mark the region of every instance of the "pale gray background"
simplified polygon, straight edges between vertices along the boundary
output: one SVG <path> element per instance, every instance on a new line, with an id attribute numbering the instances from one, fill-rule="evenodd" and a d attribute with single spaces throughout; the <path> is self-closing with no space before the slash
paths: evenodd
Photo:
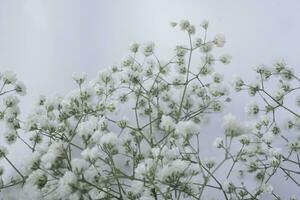
<path id="1" fill-rule="evenodd" d="M 224 52 L 231 54 L 233 58 L 231 65 L 219 70 L 229 77 L 236 75 L 247 77 L 252 71 L 252 67 L 261 63 L 271 64 L 279 58 L 284 58 L 288 64 L 299 70 L 300 53 L 300 0 L 294 0 L 188 0 L 83 0 L 0 0 L 0 72 L 11 70 L 17 73 L 19 79 L 26 83 L 28 90 L 28 95 L 23 98 L 21 106 L 25 115 L 34 107 L 32 102 L 40 94 L 52 95 L 57 93 L 64 94 L 76 86 L 71 79 L 72 72 L 86 71 L 91 79 L 99 70 L 117 63 L 127 54 L 128 44 L 133 41 L 142 42 L 154 41 L 157 45 L 158 54 L 167 59 L 171 53 L 175 44 L 186 39 L 180 31 L 174 31 L 169 25 L 170 21 L 188 19 L 197 25 L 204 19 L 208 19 L 210 23 L 209 33 L 212 38 L 215 33 L 222 33 L 227 37 L 227 42 Z M 244 102 L 239 102 L 238 98 L 230 107 L 233 112 L 242 116 Z M 15 162 L 21 163 L 23 156 L 16 147 L 13 153 Z M 290 189 L 284 187 L 280 187 L 280 183 L 275 183 L 277 189 L 288 194 Z"/>

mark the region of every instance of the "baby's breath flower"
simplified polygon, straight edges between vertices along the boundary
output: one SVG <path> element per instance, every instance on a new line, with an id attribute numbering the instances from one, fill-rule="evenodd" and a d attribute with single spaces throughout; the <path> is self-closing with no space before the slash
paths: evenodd
<path id="1" fill-rule="evenodd" d="M 236 188 L 233 183 L 229 180 L 228 179 L 224 181 L 222 185 L 223 189 L 228 193 L 229 193 L 229 194 L 234 192 Z"/>
<path id="2" fill-rule="evenodd" d="M 17 81 L 16 74 L 10 71 L 7 71 L 3 73 L 2 76 L 3 82 L 6 84 L 13 84 Z"/>
<path id="3" fill-rule="evenodd" d="M 224 144 L 223 139 L 220 137 L 218 137 L 214 140 L 213 145 L 214 147 L 218 148 L 222 148 Z"/>
<path id="4" fill-rule="evenodd" d="M 276 72 L 280 73 L 281 71 L 285 69 L 286 65 L 285 61 L 283 60 L 279 60 L 273 64 L 273 66 Z"/>
<path id="5" fill-rule="evenodd" d="M 206 54 L 206 55 L 202 57 L 202 60 L 206 67 L 207 66 L 212 66 L 214 64 L 215 60 L 214 56 L 211 54 Z"/>
<path id="6" fill-rule="evenodd" d="M 250 116 L 256 116 L 259 112 L 259 107 L 257 103 L 256 102 L 252 102 L 248 104 L 247 104 L 245 109 L 246 113 Z"/>
<path id="7" fill-rule="evenodd" d="M 212 66 L 210 65 L 208 65 L 204 64 L 203 66 L 203 64 L 199 66 L 200 70 L 199 69 L 199 74 L 203 76 L 206 76 L 213 73 L 214 70 Z"/>
<path id="8" fill-rule="evenodd" d="M 72 76 L 73 80 L 79 85 L 81 85 L 86 81 L 87 75 L 86 73 L 78 73 L 74 72 Z"/>
<path id="9" fill-rule="evenodd" d="M 202 21 L 202 23 L 200 25 L 202 28 L 206 30 L 207 29 L 208 29 L 209 22 L 206 20 Z"/>
<path id="10" fill-rule="evenodd" d="M 188 30 L 188 29 L 190 26 L 190 22 L 187 20 L 182 20 L 179 25 L 180 25 L 181 30 Z"/>
<path id="11" fill-rule="evenodd" d="M 64 175 L 59 181 L 59 188 L 58 188 L 60 193 L 62 197 L 67 197 L 71 194 L 75 192 L 78 185 L 78 180 L 76 175 L 70 171 L 67 171 Z"/>
<path id="12" fill-rule="evenodd" d="M 186 136 L 195 134 L 199 132 L 200 131 L 199 129 L 199 125 L 198 125 L 192 121 L 180 121 L 177 125 L 176 123 L 175 132 L 176 134 L 183 135 L 184 137 Z"/>
<path id="13" fill-rule="evenodd" d="M 37 170 L 32 172 L 29 176 L 27 180 L 30 183 L 37 186 L 39 189 L 43 188 L 46 184 L 48 180 L 48 178 L 45 172 L 39 169 Z"/>
<path id="14" fill-rule="evenodd" d="M 214 158 L 206 158 L 205 160 L 204 158 L 204 163 L 207 168 L 210 169 L 211 169 L 215 166 L 216 162 Z"/>
<path id="15" fill-rule="evenodd" d="M 267 143 L 267 144 L 271 144 L 275 136 L 274 133 L 273 133 L 270 131 L 266 132 L 268 133 L 263 134 L 263 138 L 262 136 L 263 141 Z"/>
<path id="16" fill-rule="evenodd" d="M 217 34 L 214 39 L 214 41 L 213 41 L 216 46 L 219 47 L 223 47 L 225 43 L 225 37 L 223 35 L 219 34 Z"/>
<path id="17" fill-rule="evenodd" d="M 293 79 L 294 77 L 294 70 L 291 68 L 286 68 L 281 71 L 281 75 L 283 79 L 289 81 Z"/>
<path id="18" fill-rule="evenodd" d="M 128 123 L 128 119 L 121 119 L 123 120 L 119 120 L 117 123 L 118 126 L 123 129 L 127 127 Z"/>
<path id="19" fill-rule="evenodd" d="M 299 141 L 292 141 L 294 142 L 290 142 L 289 147 L 292 152 L 299 152 L 300 150 L 300 145 Z"/>
<path id="20" fill-rule="evenodd" d="M 4 134 L 5 139 L 7 143 L 8 144 L 12 144 L 16 142 L 17 138 L 17 134 L 16 130 L 7 130 Z"/>
<path id="21" fill-rule="evenodd" d="M 174 130 L 175 130 L 175 123 L 173 119 L 169 116 L 163 115 L 161 119 L 160 128 L 166 131 L 166 132 L 170 132 Z"/>
<path id="22" fill-rule="evenodd" d="M 211 52 L 213 48 L 213 43 L 209 42 L 206 43 L 201 45 L 200 50 L 201 52 L 206 53 Z"/>
<path id="23" fill-rule="evenodd" d="M 161 61 L 154 55 L 154 44 L 150 43 L 140 50 L 140 44 L 134 43 L 129 46 L 129 50 L 136 55 L 126 57 L 121 63 L 100 72 L 97 78 L 86 84 L 86 74 L 74 74 L 73 78 L 80 87 L 64 96 L 44 97 L 40 98 L 34 110 L 27 118 L 24 123 L 20 118 L 19 100 L 14 96 L 7 96 L 7 93 L 15 91 L 19 95 L 25 94 L 26 90 L 25 86 L 16 80 L 14 73 L 7 72 L 1 75 L 3 104 L 0 110 L 0 118 L 5 124 L 4 138 L 9 145 L 18 138 L 34 152 L 20 170 L 10 160 L 5 147 L 0 147 L 0 157 L 18 173 L 16 178 L 8 179 L 0 166 L 0 188 L 20 183 L 21 196 L 26 199 L 135 199 L 148 200 L 164 198 L 169 199 L 175 197 L 179 199 L 202 198 L 203 186 L 211 184 L 210 190 L 215 194 L 219 193 L 231 199 L 260 199 L 267 193 L 273 194 L 273 187 L 263 184 L 273 176 L 280 170 L 292 180 L 297 172 L 297 168 L 289 169 L 288 163 L 299 164 L 296 156 L 300 151 L 300 136 L 299 132 L 300 122 L 296 111 L 284 97 L 298 89 L 298 78 L 290 68 L 282 61 L 276 62 L 272 68 L 261 65 L 255 69 L 258 76 L 256 84 L 249 84 L 238 78 L 233 84 L 236 91 L 246 90 L 253 96 L 258 93 L 264 100 L 248 104 L 246 110 L 249 115 L 257 116 L 262 111 L 264 115 L 254 118 L 251 129 L 231 113 L 225 114 L 223 122 L 224 136 L 215 138 L 213 146 L 222 150 L 218 156 L 221 160 L 202 158 L 210 149 L 203 151 L 201 145 L 205 143 L 200 134 L 200 127 L 208 123 L 209 115 L 222 111 L 225 102 L 229 102 L 229 89 L 224 82 L 221 74 L 215 73 L 212 66 L 216 60 L 227 65 L 231 59 L 229 55 L 217 56 L 212 54 L 213 47 L 224 47 L 225 37 L 219 34 L 211 41 L 206 41 L 208 22 L 204 21 L 201 25 L 205 30 L 205 39 L 193 38 L 193 44 L 177 45 L 170 61 Z M 197 31 L 187 20 L 182 20 L 179 24 L 172 22 L 173 27 L 177 26 L 190 36 Z M 288 129 L 282 129 L 280 121 L 285 111 L 296 117 L 288 120 Z M 268 93 L 269 85 L 273 90 L 273 83 L 266 83 L 275 76 L 278 81 L 275 93 Z M 249 182 L 260 186 L 255 188 L 245 180 L 239 180 L 246 175 L 255 178 L 256 182 Z M 197 59 L 192 58 L 197 52 L 192 51 L 199 48 L 198 58 L 202 60 L 199 67 L 195 67 Z M 227 180 L 237 173 L 241 175 L 237 178 Z M 296 97 L 296 103 L 300 107 L 300 97 Z M 29 134 L 27 144 L 27 136 L 21 137 L 22 132 Z M 126 117 L 119 117 L 128 110 Z M 218 121 L 214 121 L 213 127 L 218 125 Z"/>
<path id="24" fill-rule="evenodd" d="M 139 49 L 139 46 L 141 46 L 137 43 L 133 43 L 129 46 L 129 50 L 134 53 L 137 53 Z"/>
<path id="25" fill-rule="evenodd" d="M 147 57 L 153 54 L 154 52 L 154 43 L 151 43 L 147 44 L 144 48 L 144 55 Z"/>
<path id="26" fill-rule="evenodd" d="M 15 85 L 15 90 L 19 95 L 24 96 L 26 93 L 26 86 L 21 82 L 17 82 Z"/>
<path id="27" fill-rule="evenodd" d="M 233 85 L 236 92 L 237 90 L 237 92 L 241 90 L 242 90 L 242 86 L 244 86 L 244 82 L 241 78 L 237 77 L 234 82 Z"/>
<path id="28" fill-rule="evenodd" d="M 218 73 L 214 73 L 213 76 L 213 81 L 216 83 L 221 83 L 223 80 L 223 75 Z"/>
<path id="29" fill-rule="evenodd" d="M 191 25 L 187 28 L 187 32 L 191 35 L 195 34 L 196 31 L 195 26 Z"/>
<path id="30" fill-rule="evenodd" d="M 194 46 L 196 47 L 200 47 L 203 43 L 203 40 L 200 38 L 196 38 L 194 42 Z"/>
<path id="31" fill-rule="evenodd" d="M 85 170 L 87 169 L 89 165 L 88 164 L 86 161 L 82 159 L 75 158 L 73 159 L 72 159 L 71 163 L 73 172 L 78 175 L 82 174 L 84 171 Z"/>
<path id="32" fill-rule="evenodd" d="M 19 101 L 19 99 L 15 96 L 12 95 L 4 97 L 3 102 L 4 100 L 4 105 L 8 107 L 14 107 Z"/>
<path id="33" fill-rule="evenodd" d="M 250 96 L 255 96 L 258 91 L 259 91 L 260 87 L 258 83 L 253 83 L 249 85 L 249 89 L 248 92 Z"/>
<path id="34" fill-rule="evenodd" d="M 225 64 L 229 64 L 231 61 L 231 56 L 229 55 L 222 55 L 219 59 L 221 63 Z"/>
<path id="35" fill-rule="evenodd" d="M 235 137 L 240 135 L 244 133 L 244 129 L 243 125 L 239 122 L 238 122 L 236 117 L 233 114 L 229 113 L 223 117 L 223 126 L 225 133 L 225 135 L 231 137 Z"/>
<path id="36" fill-rule="evenodd" d="M 250 136 L 245 134 L 246 135 L 241 135 L 239 139 L 240 143 L 244 145 L 249 145 L 251 141 L 251 140 Z"/>

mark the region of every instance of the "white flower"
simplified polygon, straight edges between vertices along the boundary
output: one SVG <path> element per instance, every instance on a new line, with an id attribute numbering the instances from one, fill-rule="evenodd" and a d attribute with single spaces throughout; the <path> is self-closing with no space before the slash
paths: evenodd
<path id="1" fill-rule="evenodd" d="M 16 96 L 10 95 L 9 96 L 5 96 L 3 100 L 5 106 L 6 105 L 8 107 L 14 107 L 17 103 L 18 105 L 19 100 Z"/>
<path id="2" fill-rule="evenodd" d="M 219 83 L 223 81 L 223 75 L 218 73 L 214 73 L 213 75 L 213 79 L 215 83 Z"/>
<path id="3" fill-rule="evenodd" d="M 177 177 L 177 178 L 181 177 L 188 168 L 188 162 L 181 160 L 177 159 L 177 160 L 172 161 L 159 170 L 159 176 L 161 180 L 165 181 L 169 178 L 172 178 Z"/>
<path id="4" fill-rule="evenodd" d="M 219 61 L 224 64 L 229 64 L 231 62 L 231 58 L 233 58 L 229 55 L 223 55 L 219 57 Z"/>
<path id="5" fill-rule="evenodd" d="M 108 70 L 102 70 L 98 72 L 99 81 L 105 83 L 110 83 L 108 82 L 112 81 L 112 76 L 110 71 Z"/>
<path id="6" fill-rule="evenodd" d="M 73 80 L 78 84 L 80 85 L 84 83 L 85 82 L 87 78 L 87 74 L 85 73 L 80 73 L 74 72 L 72 76 Z"/>
<path id="7" fill-rule="evenodd" d="M 221 137 L 218 137 L 214 140 L 213 145 L 214 147 L 219 148 L 223 147 L 224 143 L 222 138 Z"/>
<path id="8" fill-rule="evenodd" d="M 212 51 L 213 47 L 213 43 L 205 43 L 201 45 L 200 50 L 200 51 L 204 53 L 208 53 L 208 52 Z"/>
<path id="9" fill-rule="evenodd" d="M 44 150 L 39 148 L 34 152 L 32 153 L 30 157 L 26 160 L 25 160 L 23 168 L 24 168 L 25 174 L 30 174 L 32 171 L 36 169 L 40 162 L 40 159 L 42 155 L 44 152 Z"/>
<path id="10" fill-rule="evenodd" d="M 151 43 L 147 44 L 144 48 L 144 54 L 146 57 L 152 55 L 154 51 L 154 43 Z"/>
<path id="11" fill-rule="evenodd" d="M 244 81 L 239 77 L 235 77 L 234 79 L 236 80 L 233 81 L 233 85 L 236 92 L 237 90 L 237 92 L 242 90 L 242 86 L 244 85 Z"/>
<path id="12" fill-rule="evenodd" d="M 225 37 L 223 35 L 219 34 L 217 34 L 214 39 L 214 41 L 213 41 L 216 46 L 219 47 L 223 47 L 225 43 Z"/>
<path id="13" fill-rule="evenodd" d="M 206 66 L 213 66 L 215 62 L 215 59 L 213 55 L 211 54 L 206 54 L 201 58 L 202 60 L 202 62 L 204 66 L 202 70 L 204 70 Z M 208 72 L 207 74 L 209 74 Z"/>
<path id="14" fill-rule="evenodd" d="M 6 84 L 12 84 L 16 82 L 17 78 L 16 79 L 16 74 L 10 71 L 5 71 L 7 72 L 4 72 L 2 76 L 3 80 Z"/>
<path id="15" fill-rule="evenodd" d="M 21 82 L 17 82 L 15 85 L 15 89 L 18 94 L 22 96 L 24 96 L 26 93 L 26 86 Z"/>
<path id="16" fill-rule="evenodd" d="M 172 160 L 180 156 L 180 151 L 178 147 L 174 147 L 170 149 L 168 148 L 165 153 L 165 157 L 170 160 Z"/>
<path id="17" fill-rule="evenodd" d="M 280 157 L 281 155 L 282 149 L 280 148 L 269 148 L 269 153 L 268 151 L 269 155 L 277 157 Z"/>
<path id="18" fill-rule="evenodd" d="M 81 153 L 81 155 L 84 159 L 93 163 L 96 162 L 97 158 L 100 156 L 100 152 L 97 146 L 94 146 L 92 149 L 88 148 L 84 149 Z"/>
<path id="19" fill-rule="evenodd" d="M 245 108 L 246 113 L 250 116 L 256 116 L 259 112 L 259 107 L 257 103 L 256 102 L 252 102 L 248 104 L 247 104 Z"/>
<path id="20" fill-rule="evenodd" d="M 59 181 L 59 189 L 58 187 L 61 196 L 63 197 L 67 197 L 71 194 L 76 191 L 77 181 L 78 183 L 77 177 L 73 172 L 69 171 L 66 171 L 64 175 Z"/>
<path id="21" fill-rule="evenodd" d="M 273 140 L 275 136 L 272 131 L 270 131 L 266 132 L 264 135 L 263 133 L 262 140 L 268 144 L 272 143 Z"/>
<path id="22" fill-rule="evenodd" d="M 63 147 L 63 143 L 57 142 L 55 142 L 50 145 L 48 150 L 41 158 L 41 162 L 43 166 L 47 169 L 51 169 L 52 167 L 57 166 L 55 165 L 60 163 L 56 161 L 58 161 L 63 157 L 65 150 Z"/>
<path id="23" fill-rule="evenodd" d="M 231 137 L 235 137 L 240 135 L 244 133 L 244 127 L 242 125 L 236 118 L 233 114 L 229 113 L 223 117 L 223 126 L 225 133 L 225 135 Z"/>
<path id="24" fill-rule="evenodd" d="M 191 25 L 187 28 L 187 32 L 191 35 L 195 34 L 196 30 L 195 26 Z"/>
<path id="25" fill-rule="evenodd" d="M 46 173 L 43 171 L 39 169 L 37 170 L 32 172 L 29 176 L 27 180 L 27 182 L 33 185 L 36 185 L 39 189 L 43 188 L 45 184 L 46 184 L 48 179 Z"/>
<path id="26" fill-rule="evenodd" d="M 202 28 L 207 29 L 209 24 L 210 23 L 206 20 L 202 21 L 202 23 L 200 25 Z"/>
<path id="27" fill-rule="evenodd" d="M 135 170 L 136 176 L 140 178 L 144 177 L 144 175 L 145 175 L 147 171 L 147 167 L 145 163 L 144 162 L 140 162 L 142 163 L 139 163 Z"/>
<path id="28" fill-rule="evenodd" d="M 216 163 L 216 162 L 215 158 L 211 157 L 212 158 L 204 158 L 204 161 L 203 159 L 205 166 L 206 164 L 206 168 L 207 167 L 210 169 L 214 167 Z"/>
<path id="29" fill-rule="evenodd" d="M 43 199 L 43 194 L 41 190 L 36 186 L 31 184 L 25 184 L 20 194 L 18 194 L 18 200 L 21 196 L 22 198 L 22 199 L 39 200 Z M 15 199 L 14 197 L 13 199 Z"/>
<path id="30" fill-rule="evenodd" d="M 173 119 L 174 118 L 172 118 L 169 116 L 163 115 L 161 119 L 160 128 L 166 131 L 166 132 L 170 132 L 174 130 L 175 128 L 175 123 Z"/>
<path id="31" fill-rule="evenodd" d="M 196 47 L 200 47 L 203 43 L 203 40 L 200 38 L 196 38 L 194 42 L 194 46 Z"/>
<path id="32" fill-rule="evenodd" d="M 75 174 L 82 174 L 84 171 L 85 170 L 88 168 L 88 163 L 84 160 L 76 158 L 72 159 L 71 163 L 72 169 Z"/>
<path id="33" fill-rule="evenodd" d="M 117 134 L 113 133 L 114 132 L 110 132 L 105 134 L 101 137 L 100 142 L 101 145 L 110 144 L 116 146 L 117 146 L 119 142 L 119 138 L 118 138 Z"/>
<path id="34" fill-rule="evenodd" d="M 153 159 L 148 159 L 150 158 L 146 159 L 143 162 L 139 163 L 135 170 L 136 175 L 138 178 L 142 178 L 153 168 L 154 164 L 155 164 Z"/>
<path id="35" fill-rule="evenodd" d="M 129 46 L 129 50 L 134 53 L 137 53 L 139 49 L 139 46 L 141 46 L 137 43 L 133 43 Z"/>
<path id="36" fill-rule="evenodd" d="M 199 132 L 200 131 L 199 128 L 200 128 L 199 125 L 198 125 L 192 121 L 180 121 L 177 125 L 176 123 L 175 133 L 181 135 L 186 136 L 195 134 Z"/>
<path id="37" fill-rule="evenodd" d="M 218 96 L 223 96 L 228 94 L 229 92 L 227 87 L 226 86 L 226 85 L 219 83 L 212 83 L 211 85 L 210 83 L 209 90 L 209 91 L 212 95 L 217 97 Z"/>
<path id="38" fill-rule="evenodd" d="M 223 188 L 225 192 L 230 193 L 231 193 L 235 190 L 235 186 L 234 185 L 230 180 L 227 179 L 223 182 L 222 187 Z"/>
<path id="39" fill-rule="evenodd" d="M 285 69 L 286 65 L 285 61 L 282 59 L 280 60 L 279 60 L 273 64 L 273 66 L 276 72 L 280 72 Z"/>
<path id="40" fill-rule="evenodd" d="M 98 123 L 98 119 L 97 118 L 92 116 L 93 117 L 90 117 L 87 121 L 83 122 L 78 125 L 78 129 L 77 130 L 81 138 L 85 141 L 87 141 L 93 134 L 96 131 Z"/>
<path id="41" fill-rule="evenodd" d="M 241 143 L 241 144 L 245 145 L 249 145 L 251 141 L 251 139 L 250 135 L 246 134 L 245 135 L 241 135 L 239 139 L 239 140 Z"/>
<path id="42" fill-rule="evenodd" d="M 17 134 L 16 130 L 12 129 L 8 129 L 10 130 L 5 131 L 4 135 L 5 139 L 8 144 L 12 144 L 16 142 L 17 138 Z"/>
<path id="43" fill-rule="evenodd" d="M 182 20 L 179 25 L 182 31 L 183 30 L 187 30 L 190 26 L 190 22 L 187 20 Z"/>
<path id="44" fill-rule="evenodd" d="M 91 138 L 91 142 L 97 144 L 99 143 L 102 136 L 103 136 L 103 132 L 98 130 L 94 132 Z"/>
<path id="45" fill-rule="evenodd" d="M 144 184 L 144 183 L 145 182 L 141 181 L 134 180 L 130 182 L 131 187 L 130 187 L 129 191 L 133 193 L 135 195 L 141 194 L 144 190 L 145 189 Z"/>

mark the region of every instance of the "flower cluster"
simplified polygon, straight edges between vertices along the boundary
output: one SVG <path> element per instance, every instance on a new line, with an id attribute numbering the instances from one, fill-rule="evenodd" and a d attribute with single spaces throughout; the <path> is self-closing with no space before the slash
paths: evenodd
<path id="1" fill-rule="evenodd" d="M 259 83 L 247 84 L 240 78 L 233 85 L 237 91 L 248 90 L 250 95 L 263 95 L 263 102 L 254 102 L 246 106 L 247 114 L 258 117 L 253 126 L 249 127 L 231 113 L 225 115 L 223 124 L 224 134 L 213 142 L 213 146 L 224 153 L 224 159 L 203 158 L 200 145 L 202 136 L 206 134 L 203 128 L 211 114 L 221 112 L 225 104 L 229 102 L 229 87 L 224 83 L 222 75 L 214 71 L 221 65 L 230 63 L 231 56 L 227 55 L 215 56 L 212 50 L 225 46 L 225 37 L 219 34 L 208 40 L 207 32 L 209 24 L 206 20 L 197 27 L 186 20 L 171 23 L 172 27 L 177 27 L 187 35 L 188 44 L 178 44 L 174 49 L 174 55 L 168 61 L 160 60 L 155 51 L 155 46 L 152 42 L 145 45 L 134 43 L 129 46 L 130 55 L 119 64 L 100 72 L 94 80 L 87 82 L 87 74 L 73 73 L 73 78 L 78 88 L 64 96 L 45 97 L 41 96 L 38 100 L 35 108 L 25 120 L 19 120 L 18 99 L 14 96 L 4 96 L 0 117 L 6 124 L 7 130 L 3 133 L 8 145 L 19 139 L 27 146 L 31 154 L 22 169 L 18 169 L 7 157 L 8 152 L 6 147 L 0 147 L 0 159 L 5 159 L 16 173 L 11 180 L 6 181 L 0 180 L 0 191 L 20 184 L 22 196 L 26 199 L 63 199 L 67 200 L 114 199 L 145 200 L 156 199 L 205 199 L 212 197 L 223 199 L 261 199 L 267 195 L 279 198 L 269 180 L 277 171 L 281 171 L 299 187 L 298 183 L 291 174 L 299 172 L 289 168 L 284 163 L 299 164 L 300 136 L 291 139 L 284 135 L 276 120 L 277 109 L 283 109 L 295 117 L 286 124 L 289 129 L 296 129 L 300 127 L 300 117 L 293 109 L 283 104 L 283 99 L 293 91 L 297 91 L 299 87 L 292 87 L 291 81 L 299 81 L 291 69 L 287 68 L 283 62 L 277 62 L 271 70 L 265 66 L 255 69 L 260 76 Z M 26 90 L 22 83 L 17 82 L 14 74 L 6 73 L 0 76 L 3 83 L 0 96 L 12 92 L 22 95 Z M 267 92 L 265 82 L 273 76 L 279 76 L 279 90 L 273 95 Z M 257 183 L 254 188 L 247 185 L 246 175 L 256 177 Z M 288 151 L 272 144 L 279 139 L 288 143 Z M 193 57 L 201 57 L 200 63 L 196 66 Z M 23 138 L 21 134 L 27 134 L 28 140 Z M 120 117 L 120 113 L 126 113 L 126 117 Z M 0 177 L 4 173 L 0 167 Z M 259 103 L 266 103 L 265 108 Z M 7 85 L 12 89 L 4 89 Z M 238 182 L 234 177 L 239 176 Z M 298 98 L 295 105 L 299 105 Z M 264 113 L 262 117 L 257 116 Z"/>

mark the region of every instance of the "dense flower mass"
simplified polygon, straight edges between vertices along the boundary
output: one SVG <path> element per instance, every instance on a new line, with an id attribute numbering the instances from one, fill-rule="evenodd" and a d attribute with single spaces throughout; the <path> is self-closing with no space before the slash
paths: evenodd
<path id="1" fill-rule="evenodd" d="M 205 20 L 198 27 L 185 20 L 170 23 L 173 28 L 177 27 L 187 35 L 188 45 L 180 44 L 175 47 L 173 57 L 166 61 L 160 60 L 155 51 L 154 43 L 143 44 L 133 43 L 129 46 L 130 55 L 119 64 L 100 72 L 94 80 L 87 82 L 87 74 L 73 73 L 73 79 L 79 88 L 63 96 L 39 97 L 35 108 L 25 120 L 20 120 L 19 97 L 26 93 L 25 87 L 12 72 L 5 72 L 0 75 L 0 96 L 3 100 L 0 117 L 6 128 L 1 135 L 6 140 L 5 146 L 0 146 L 0 159 L 7 163 L 15 173 L 8 179 L 4 178 L 5 171 L 0 167 L 0 188 L 2 195 L 12 188 L 18 188 L 23 199 L 67 200 L 116 199 L 143 200 L 174 199 L 218 199 L 235 200 L 280 198 L 280 194 L 272 184 L 272 179 L 276 176 L 299 188 L 300 115 L 297 111 L 299 104 L 299 97 L 295 98 L 294 107 L 286 104 L 286 98 L 299 90 L 299 79 L 283 61 L 276 62 L 272 67 L 260 66 L 254 69 L 258 75 L 257 82 L 248 84 L 241 78 L 236 78 L 232 88 L 237 91 L 248 91 L 249 95 L 260 97 L 246 106 L 246 112 L 251 118 L 251 124 L 243 122 L 231 113 L 224 114 L 222 126 L 224 131 L 223 135 L 216 135 L 212 147 L 221 157 L 203 157 L 200 143 L 206 143 L 201 139 L 207 134 L 204 128 L 211 114 L 223 111 L 224 106 L 230 102 L 229 94 L 230 90 L 222 75 L 216 72 L 221 65 L 230 63 L 231 57 L 227 55 L 217 56 L 213 54 L 214 47 L 223 47 L 226 41 L 223 35 L 218 34 L 210 41 L 207 32 L 209 23 Z M 9 145 L 13 145 L 19 139 L 32 153 L 20 169 L 10 160 Z M 279 83 L 275 91 L 270 91 L 268 83 L 272 78 Z M 285 124 L 279 122 L 282 111 L 291 116 Z M 195 64 L 194 57 L 201 57 L 200 63 Z M 289 199 L 296 199 L 294 195 Z"/>

